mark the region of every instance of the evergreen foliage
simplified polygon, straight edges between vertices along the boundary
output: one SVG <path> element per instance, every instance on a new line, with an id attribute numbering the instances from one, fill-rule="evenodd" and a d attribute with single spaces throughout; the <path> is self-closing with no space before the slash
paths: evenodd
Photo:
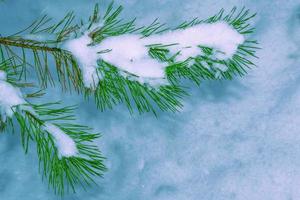
<path id="1" fill-rule="evenodd" d="M 255 30 L 249 22 L 256 14 L 250 14 L 249 10 L 233 8 L 227 15 L 223 9 L 219 13 L 205 20 L 195 19 L 185 22 L 174 28 L 167 27 L 156 20 L 148 26 L 135 27 L 135 19 L 126 21 L 120 19 L 121 6 L 115 8 L 112 2 L 102 16 L 97 3 L 92 14 L 87 21 L 76 22 L 74 13 L 70 12 L 61 20 L 55 24 L 47 15 L 42 17 L 23 30 L 11 35 L 0 37 L 0 70 L 7 72 L 7 82 L 18 88 L 39 87 L 38 91 L 30 94 L 24 94 L 27 104 L 13 108 L 14 114 L 13 118 L 0 119 L 0 131 L 5 129 L 12 130 L 19 126 L 24 151 L 28 152 L 30 140 L 35 142 L 40 163 L 40 172 L 55 192 L 61 195 L 70 190 L 75 191 L 75 185 L 88 185 L 94 181 L 94 176 L 101 176 L 106 169 L 104 165 L 101 153 L 93 143 L 100 135 L 96 133 L 92 133 L 90 128 L 76 124 L 74 113 L 75 106 L 61 107 L 59 102 L 52 103 L 36 104 L 29 102 L 33 98 L 42 98 L 45 88 L 58 84 L 65 91 L 74 91 L 85 96 L 86 98 L 93 97 L 99 110 L 112 109 L 115 105 L 123 103 L 131 113 L 153 112 L 156 116 L 158 110 L 176 112 L 182 108 L 182 99 L 188 95 L 180 80 L 187 79 L 198 85 L 204 80 L 210 80 L 231 79 L 235 76 L 244 76 L 249 69 L 255 66 L 251 59 L 256 57 L 255 53 L 258 48 L 257 40 L 247 40 L 242 44 L 238 46 L 238 50 L 231 59 L 219 60 L 213 56 L 214 48 L 199 46 L 205 54 L 176 63 L 175 55 L 170 55 L 169 45 L 159 44 L 153 44 L 148 46 L 150 56 L 154 58 L 168 63 L 165 79 L 171 84 L 156 87 L 148 84 L 139 82 L 136 75 L 121 69 L 105 61 L 98 60 L 97 73 L 103 77 L 95 88 L 86 88 L 83 83 L 82 74 L 78 62 L 72 54 L 61 47 L 66 40 L 79 36 L 87 30 L 94 44 L 98 44 L 106 38 L 129 33 L 141 34 L 146 37 L 172 30 L 185 29 L 203 23 L 214 23 L 220 21 L 225 21 L 241 34 L 246 37 Z M 79 156 L 59 158 L 54 139 L 43 127 L 48 122 L 53 123 L 74 140 L 79 151 Z M 55 35 L 52 39 L 43 40 L 33 39 L 36 35 Z M 37 82 L 27 83 L 28 77 L 33 71 Z M 229 70 L 223 71 L 213 66 L 219 64 L 226 66 Z M 55 68 L 49 64 L 55 62 Z"/>

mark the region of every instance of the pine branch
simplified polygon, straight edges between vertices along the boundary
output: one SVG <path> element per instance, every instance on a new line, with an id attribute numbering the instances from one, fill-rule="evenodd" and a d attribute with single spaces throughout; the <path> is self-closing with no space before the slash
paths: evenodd
<path id="1" fill-rule="evenodd" d="M 86 90 L 85 96 L 87 97 L 93 94 L 95 98 L 95 101 L 99 109 L 102 111 L 108 108 L 112 109 L 115 104 L 124 103 L 131 113 L 137 109 L 140 113 L 147 112 L 151 112 L 156 115 L 157 109 L 174 112 L 178 111 L 178 109 L 182 108 L 181 100 L 188 95 L 182 87 L 174 85 L 169 85 L 163 86 L 156 88 L 150 85 L 143 84 L 136 80 L 131 80 L 132 76 L 123 76 L 117 68 L 105 62 L 101 62 L 99 69 L 101 74 L 105 74 L 104 78 L 100 82 L 98 87 L 94 90 Z"/>
<path id="2" fill-rule="evenodd" d="M 0 40 L 0 54 L 3 54 L 4 59 L 11 58 L 15 65 L 22 66 L 22 77 L 26 80 L 27 75 L 28 71 L 34 70 L 38 78 L 40 87 L 43 89 L 47 88 L 49 84 L 54 86 L 55 80 L 53 77 L 53 70 L 49 66 L 49 61 L 51 58 L 55 61 L 56 73 L 59 81 L 63 89 L 68 89 L 73 87 L 77 91 L 81 90 L 82 84 L 81 77 L 81 73 L 78 65 L 76 61 L 70 53 L 60 48 L 47 46 L 46 43 L 29 40 L 17 38 L 6 37 L 2 37 Z M 31 53 L 34 58 L 33 64 L 26 59 Z M 21 50 L 20 56 L 14 48 L 20 48 Z M 29 66 L 32 69 L 28 69 Z"/>
<path id="3" fill-rule="evenodd" d="M 167 73 L 172 82 L 178 82 L 180 78 L 185 78 L 193 81 L 199 85 L 201 80 L 209 80 L 218 79 L 222 78 L 231 80 L 236 75 L 242 76 L 246 74 L 248 70 L 256 65 L 247 57 L 258 58 L 255 54 L 256 50 L 260 49 L 256 40 L 245 40 L 244 44 L 239 45 L 236 54 L 232 58 L 225 61 L 216 60 L 212 57 L 212 53 L 213 49 L 206 47 L 200 47 L 205 54 L 204 56 L 200 56 L 195 59 L 193 65 L 188 66 L 184 63 L 181 65 L 171 66 L 167 69 Z M 175 29 L 183 29 L 203 23 L 214 23 L 220 21 L 225 21 L 235 29 L 242 35 L 248 35 L 254 32 L 256 30 L 250 25 L 249 21 L 257 15 L 255 14 L 250 14 L 250 11 L 243 8 L 238 12 L 235 6 L 226 16 L 223 8 L 218 14 L 217 14 L 205 20 L 200 20 L 196 18 L 189 22 L 185 22 L 180 25 Z M 215 63 L 224 65 L 229 69 L 225 71 L 221 71 L 212 67 Z M 220 72 L 218 77 L 215 76 L 216 72 Z"/>
<path id="4" fill-rule="evenodd" d="M 93 144 L 96 139 L 100 137 L 100 133 L 92 133 L 92 129 L 86 126 L 78 125 L 75 121 L 74 110 L 75 106 L 60 107 L 60 102 L 39 104 L 35 104 L 27 102 L 26 104 L 17 105 L 10 108 L 13 112 L 13 116 L 2 116 L 0 111 L 0 133 L 4 130 L 13 131 L 20 129 L 21 143 L 26 154 L 29 150 L 29 143 L 35 141 L 39 160 L 39 169 L 43 179 L 47 179 L 49 187 L 53 188 L 56 194 L 63 195 L 67 192 L 75 192 L 77 184 L 84 188 L 91 185 L 91 183 L 95 183 L 94 178 L 98 176 L 102 177 L 102 174 L 107 170 L 103 163 L 104 159 L 97 147 Z M 28 87 L 28 85 L 18 84 L 18 80 L 14 78 L 19 75 L 20 71 L 16 68 L 9 67 L 11 60 L 8 60 L 0 64 L 0 71 L 5 71 L 7 75 L 6 81 L 9 85 Z M 61 153 L 61 148 L 60 144 L 64 142 L 63 138 L 69 138 L 74 142 L 77 152 L 73 155 L 65 155 Z M 38 91 L 26 96 L 30 98 L 37 98 L 43 95 L 43 91 Z M 55 127 L 62 135 L 53 134 L 53 131 L 47 129 L 48 126 Z M 69 148 L 67 145 L 62 148 Z"/>
<path id="5" fill-rule="evenodd" d="M 61 195 L 69 191 L 75 191 L 76 185 L 87 186 L 94 182 L 94 176 L 101 176 L 106 169 L 103 163 L 103 158 L 100 151 L 91 143 L 101 136 L 97 133 L 92 133 L 90 128 L 75 124 L 74 107 L 59 107 L 60 103 L 33 104 L 28 101 L 32 98 L 42 98 L 45 88 L 52 86 L 58 81 L 62 89 L 82 93 L 87 98 L 93 97 L 99 110 L 111 109 L 118 104 L 123 103 L 132 114 L 136 109 L 139 113 L 151 112 L 157 115 L 157 110 L 176 112 L 182 108 L 181 100 L 187 95 L 186 88 L 182 86 L 181 79 L 188 79 L 199 85 L 205 80 L 231 79 L 235 76 L 243 76 L 255 65 L 251 59 L 257 58 L 255 54 L 258 47 L 257 41 L 246 39 L 243 44 L 239 45 L 234 55 L 227 59 L 218 59 L 215 54 L 218 50 L 198 44 L 202 54 L 179 61 L 175 59 L 180 55 L 180 51 L 172 54 L 170 50 L 174 44 L 150 44 L 146 46 L 149 56 L 154 59 L 166 64 L 165 78 L 148 78 L 146 83 L 141 81 L 142 77 L 114 65 L 108 60 L 98 60 L 96 72 L 100 79 L 94 87 L 85 87 L 83 77 L 82 67 L 79 62 L 71 52 L 63 48 L 64 42 L 81 36 L 87 33 L 92 42 L 89 47 L 97 46 L 107 38 L 128 34 L 139 35 L 143 39 L 170 31 L 183 30 L 201 24 L 225 22 L 246 38 L 254 30 L 249 21 L 256 15 L 243 8 L 239 11 L 234 7 L 227 15 L 223 9 L 217 14 L 205 20 L 195 19 L 185 22 L 174 28 L 167 27 L 156 19 L 149 26 L 135 27 L 135 19 L 124 21 L 119 18 L 123 8 L 120 6 L 115 9 L 112 2 L 101 17 L 100 10 L 97 3 L 87 22 L 76 23 L 74 13 L 69 13 L 60 21 L 54 24 L 46 15 L 39 19 L 23 30 L 8 36 L 0 36 L 0 71 L 5 71 L 7 75 L 5 82 L 14 87 L 19 88 L 36 86 L 36 83 L 27 83 L 28 73 L 38 80 L 38 91 L 24 95 L 27 103 L 23 105 L 18 105 L 11 108 L 14 115 L 8 118 L 4 113 L 0 112 L 0 132 L 5 129 L 13 131 L 16 127 L 20 127 L 22 146 L 27 154 L 29 147 L 31 141 L 36 143 L 39 160 L 39 169 L 42 175 L 48 182 L 55 192 Z M 62 156 L 55 134 L 50 131 L 49 126 L 61 132 L 74 141 L 77 149 L 76 156 Z M 55 61 L 55 69 L 49 66 L 51 61 Z M 98 53 L 109 53 L 109 49 Z M 161 81 L 169 84 L 159 84 Z"/>
<path id="6" fill-rule="evenodd" d="M 168 48 L 174 44 L 163 45 L 165 44 L 157 44 L 149 45 L 149 55 L 153 58 L 170 64 L 166 69 L 166 80 L 172 83 L 170 86 L 160 86 L 158 89 L 146 84 L 142 84 L 137 81 L 139 77 L 106 62 L 102 61 L 98 63 L 100 73 L 104 79 L 100 81 L 99 85 L 94 93 L 96 103 L 100 110 L 107 108 L 112 108 L 114 104 L 125 103 L 126 106 L 132 113 L 135 106 L 140 113 L 145 112 L 151 112 L 156 113 L 157 108 L 164 111 L 178 111 L 182 106 L 180 100 L 187 94 L 180 85 L 182 79 L 188 79 L 194 82 L 198 85 L 204 80 L 232 79 L 235 75 L 242 76 L 255 65 L 250 59 L 252 57 L 257 58 L 255 55 L 256 50 L 259 49 L 257 41 L 253 40 L 247 40 L 241 45 L 239 45 L 237 51 L 230 60 L 217 60 L 213 55 L 213 49 L 209 47 L 199 46 L 205 54 L 192 59 L 189 59 L 183 62 L 175 62 L 176 54 L 171 56 Z M 160 34 L 169 31 L 188 28 L 203 23 L 214 23 L 218 21 L 225 21 L 241 34 L 246 36 L 254 31 L 249 22 L 256 15 L 243 8 L 238 13 L 237 8 L 233 8 L 226 16 L 223 9 L 216 15 L 205 20 L 200 20 L 196 18 L 189 22 L 185 22 L 173 29 L 165 27 L 165 24 L 160 24 L 157 19 L 148 26 L 136 28 L 132 21 L 122 23 L 116 19 L 121 10 L 120 6 L 112 12 L 112 3 L 108 9 L 111 16 L 104 18 L 103 28 L 91 33 L 95 43 L 99 43 L 106 38 L 117 35 L 137 33 L 147 37 L 156 34 Z M 216 64 L 225 66 L 227 70 L 223 71 L 215 67 Z M 124 30 L 118 31 L 105 32 L 100 30 L 107 30 L 111 25 L 113 30 Z M 127 29 L 121 29 L 126 25 Z M 112 20 L 106 22 L 107 18 Z M 134 84 L 134 88 L 129 86 Z"/>
<path id="7" fill-rule="evenodd" d="M 29 104 L 38 115 L 27 110 L 23 110 L 19 109 L 19 112 L 15 112 L 14 116 L 18 124 L 11 120 L 12 127 L 20 127 L 22 145 L 26 153 L 28 152 L 29 144 L 30 140 L 36 142 L 38 158 L 39 158 L 39 170 L 42 175 L 42 177 L 47 179 L 49 185 L 53 188 L 55 193 L 62 195 L 66 192 L 75 191 L 76 186 L 80 185 L 84 188 L 94 182 L 94 176 L 101 176 L 106 169 L 103 163 L 104 158 L 98 148 L 93 144 L 95 140 L 100 137 L 100 134 L 95 133 L 90 133 L 91 129 L 90 128 L 72 123 L 73 119 L 72 113 L 74 109 L 73 107 L 65 107 L 53 108 L 53 104 L 45 104 L 39 105 Z M 78 151 L 78 155 L 69 157 L 59 157 L 55 139 L 45 128 L 45 124 L 50 122 L 57 127 L 74 140 Z"/>
<path id="8" fill-rule="evenodd" d="M 155 59 L 168 63 L 165 71 L 166 75 L 163 81 L 172 83 L 167 86 L 161 86 L 157 88 L 147 84 L 139 82 L 139 77 L 127 71 L 114 66 L 107 61 L 99 61 L 97 72 L 103 77 L 94 88 L 85 88 L 83 83 L 81 70 L 77 61 L 71 53 L 61 48 L 61 44 L 70 38 L 82 35 L 82 32 L 87 32 L 92 41 L 91 46 L 99 44 L 105 39 L 111 37 L 126 34 L 140 34 L 145 38 L 157 34 L 162 34 L 168 31 L 172 31 L 184 29 L 205 23 L 215 23 L 221 21 L 226 22 L 241 34 L 246 36 L 253 33 L 254 29 L 249 22 L 255 15 L 244 8 L 239 11 L 234 7 L 227 15 L 223 9 L 217 14 L 205 20 L 201 20 L 196 18 L 188 22 L 184 22 L 175 28 L 169 28 L 164 24 L 159 23 L 157 19 L 147 26 L 135 27 L 135 19 L 124 21 L 119 17 L 122 11 L 122 5 L 114 8 L 113 1 L 107 8 L 102 17 L 97 3 L 92 14 L 87 22 L 75 23 L 75 18 L 73 13 L 68 13 L 62 20 L 55 24 L 51 24 L 51 19 L 45 16 L 35 22 L 24 30 L 10 36 L 0 38 L 0 53 L 5 57 L 12 57 L 15 65 L 21 65 L 23 68 L 22 78 L 26 77 L 27 66 L 31 66 L 37 75 L 41 89 L 48 87 L 49 84 L 54 86 L 55 80 L 55 73 L 63 89 L 67 90 L 74 89 L 80 93 L 84 93 L 85 97 L 93 96 L 97 105 L 100 110 L 111 108 L 115 105 L 123 102 L 132 113 L 137 109 L 140 113 L 145 112 L 152 112 L 156 114 L 158 109 L 165 111 L 178 111 L 182 106 L 180 100 L 187 95 L 183 87 L 180 86 L 182 79 L 187 79 L 192 81 L 198 85 L 204 80 L 208 80 L 231 79 L 235 76 L 243 76 L 255 65 L 250 58 L 256 58 L 255 53 L 258 48 L 258 43 L 254 40 L 246 40 L 243 44 L 239 45 L 237 51 L 230 59 L 224 60 L 219 60 L 214 57 L 214 49 L 203 46 L 199 46 L 205 54 L 180 62 L 176 62 L 176 58 L 179 53 L 172 56 L 168 48 L 174 44 L 153 44 L 148 46 L 150 56 Z M 50 34 L 55 35 L 55 39 L 44 41 L 38 41 L 21 37 L 25 33 L 33 35 L 44 34 Z M 51 55 L 54 60 L 56 67 L 55 71 L 49 67 L 49 59 Z M 27 58 L 29 52 L 33 53 L 34 63 L 29 62 Z M 21 54 L 18 54 L 13 47 L 21 48 Z M 223 70 L 216 66 L 227 69 Z"/>
<path id="9" fill-rule="evenodd" d="M 13 61 L 14 65 L 18 65 L 22 66 L 22 71 L 21 75 L 26 81 L 27 74 L 34 71 L 39 81 L 39 85 L 42 89 L 47 88 L 49 84 L 54 86 L 55 80 L 54 75 L 55 73 L 61 86 L 65 90 L 69 90 L 73 88 L 78 92 L 82 90 L 82 76 L 78 64 L 71 54 L 58 46 L 73 33 L 73 32 L 81 27 L 73 22 L 75 17 L 71 11 L 62 20 L 55 24 L 50 23 L 52 20 L 46 16 L 46 15 L 35 21 L 25 29 L 6 37 L 0 37 L 0 54 L 3 60 L 10 58 Z M 49 67 L 49 62 L 55 61 L 55 71 Z M 27 58 L 32 56 L 34 62 Z M 41 36 L 41 41 L 35 39 Z M 49 39 L 46 37 L 53 37 Z"/>

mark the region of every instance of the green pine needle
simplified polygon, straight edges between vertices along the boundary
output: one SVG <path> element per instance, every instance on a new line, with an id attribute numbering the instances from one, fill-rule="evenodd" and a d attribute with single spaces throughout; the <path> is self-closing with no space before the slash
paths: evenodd
<path id="1" fill-rule="evenodd" d="M 237 52 L 228 60 L 219 60 L 214 57 L 214 48 L 199 46 L 204 54 L 194 58 L 190 58 L 182 62 L 176 62 L 176 57 L 180 52 L 174 55 L 170 54 L 169 47 L 176 44 L 154 44 L 148 45 L 149 55 L 154 59 L 167 63 L 165 79 L 160 81 L 168 81 L 170 85 L 153 86 L 149 84 L 139 82 L 139 77 L 115 66 L 106 61 L 99 61 L 97 72 L 102 78 L 94 89 L 84 87 L 80 67 L 77 61 L 71 53 L 60 47 L 68 39 L 81 36 L 84 31 L 88 31 L 94 45 L 101 43 L 105 38 L 126 34 L 139 34 L 145 37 L 169 31 L 188 28 L 203 23 L 212 23 L 224 21 L 246 37 L 255 31 L 250 22 L 255 15 L 244 8 L 240 10 L 234 7 L 227 15 L 223 9 L 219 13 L 205 20 L 201 20 L 197 18 L 182 23 L 176 27 L 170 28 L 156 20 L 147 26 L 135 27 L 135 19 L 125 21 L 119 17 L 123 9 L 121 5 L 115 8 L 112 1 L 102 15 L 98 3 L 87 21 L 76 22 L 74 13 L 70 12 L 61 20 L 54 24 L 48 16 L 43 16 L 24 29 L 14 34 L 0 38 L 0 70 L 7 72 L 7 82 L 16 87 L 22 88 L 37 87 L 37 91 L 23 95 L 27 100 L 33 98 L 43 98 L 44 89 L 59 82 L 60 87 L 65 91 L 75 91 L 82 94 L 87 98 L 93 97 L 99 110 L 113 109 L 115 105 L 124 104 L 131 113 L 138 112 L 138 113 L 151 112 L 157 115 L 159 110 L 177 112 L 183 107 L 182 100 L 188 94 L 182 84 L 182 79 L 187 79 L 198 85 L 205 80 L 231 79 L 237 76 L 243 76 L 255 65 L 252 59 L 257 57 L 255 52 L 259 49 L 257 40 L 246 39 L 244 43 L 238 46 Z M 90 128 L 76 124 L 74 113 L 75 106 L 60 107 L 60 102 L 36 104 L 31 103 L 13 108 L 14 117 L 3 120 L 0 114 L 0 133 L 5 129 L 14 131 L 16 127 L 20 127 L 21 142 L 25 152 L 29 151 L 29 142 L 35 142 L 39 159 L 39 169 L 44 179 L 48 181 L 50 187 L 54 189 L 55 193 L 62 195 L 69 191 L 75 192 L 76 186 L 80 185 L 84 188 L 95 182 L 93 177 L 102 176 L 106 169 L 103 163 L 104 158 L 93 142 L 101 135 L 97 133 L 92 133 Z M 52 123 L 73 139 L 79 152 L 78 156 L 59 158 L 54 138 L 44 128 L 45 123 Z M 43 41 L 28 39 L 25 35 L 48 35 L 54 35 L 54 38 Z M 27 83 L 29 74 L 39 81 L 33 83 Z M 222 71 L 214 66 L 217 64 L 226 66 L 227 70 Z M 50 65 L 51 61 L 55 63 L 55 69 Z"/>
<path id="2" fill-rule="evenodd" d="M 63 195 L 67 192 L 75 192 L 76 186 L 79 185 L 84 188 L 91 185 L 91 183 L 95 183 L 94 177 L 99 176 L 101 177 L 106 170 L 106 168 L 103 163 L 104 159 L 97 147 L 93 144 L 100 134 L 96 133 L 91 133 L 91 129 L 85 126 L 75 124 L 73 113 L 74 107 L 52 107 L 60 103 L 50 103 L 38 105 L 30 104 L 29 105 L 31 109 L 16 109 L 18 110 L 14 115 L 16 120 L 10 119 L 11 127 L 20 127 L 21 141 L 23 147 L 26 153 L 28 152 L 30 140 L 36 143 L 37 152 L 39 160 L 39 170 L 43 178 L 47 179 L 49 186 L 54 189 L 55 194 Z M 44 124 L 50 122 L 59 128 L 74 140 L 78 151 L 78 155 L 70 157 L 59 157 L 57 148 L 53 136 L 44 129 Z M 33 109 L 34 113 L 30 110 Z"/>
<path id="3" fill-rule="evenodd" d="M 149 55 L 153 58 L 168 63 L 166 70 L 166 80 L 172 83 L 168 86 L 162 86 L 158 88 L 154 88 L 150 85 L 139 83 L 137 76 L 113 66 L 106 62 L 99 62 L 98 73 L 104 77 L 93 91 L 84 87 L 80 68 L 76 60 L 71 53 L 60 48 L 59 47 L 61 43 L 69 38 L 73 35 L 80 35 L 83 30 L 89 30 L 89 35 L 95 44 L 100 43 L 103 39 L 114 36 L 131 33 L 132 34 L 140 34 L 146 37 L 172 30 L 185 29 L 203 23 L 214 23 L 220 21 L 225 21 L 240 33 L 246 36 L 252 33 L 254 30 L 249 21 L 256 15 L 251 13 L 243 7 L 239 12 L 235 6 L 227 15 L 223 9 L 217 14 L 205 20 L 201 20 L 196 18 L 188 22 L 184 22 L 175 28 L 167 28 L 165 24 L 160 24 L 156 18 L 149 26 L 135 27 L 135 19 L 126 21 L 119 18 L 123 8 L 119 6 L 115 8 L 112 2 L 107 8 L 102 17 L 100 15 L 100 9 L 97 3 L 92 14 L 89 18 L 88 22 L 75 23 L 75 17 L 72 12 L 67 14 L 62 20 L 55 24 L 51 23 L 51 19 L 45 16 L 35 22 L 25 29 L 17 33 L 7 37 L 0 38 L 0 52 L 5 58 L 10 57 L 15 64 L 22 67 L 21 77 L 26 80 L 27 73 L 32 71 L 36 73 L 41 90 L 49 85 L 54 85 L 57 79 L 64 90 L 70 90 L 74 89 L 80 93 L 84 93 L 86 97 L 93 95 L 97 106 L 102 111 L 108 108 L 112 109 L 115 104 L 124 103 L 130 112 L 134 112 L 136 109 L 139 113 L 148 112 L 157 113 L 157 110 L 177 112 L 182 106 L 180 100 L 187 95 L 182 86 L 180 86 L 182 79 L 187 79 L 192 81 L 198 85 L 204 80 L 208 80 L 231 79 L 235 76 L 243 76 L 255 65 L 250 59 L 251 57 L 256 58 L 255 51 L 259 49 L 257 41 L 253 40 L 247 40 L 239 46 L 237 51 L 231 59 L 223 60 L 216 60 L 212 55 L 214 50 L 209 47 L 199 46 L 205 54 L 192 59 L 187 60 L 183 62 L 175 62 L 176 55 L 170 55 L 168 48 L 171 45 L 157 44 L 149 45 Z M 44 41 L 42 42 L 21 38 L 24 33 L 29 34 L 55 34 L 55 40 Z M 217 64 L 225 65 L 228 69 L 225 72 L 213 67 Z M 49 60 L 55 60 L 56 69 L 54 70 L 49 67 Z M 29 62 L 27 58 L 30 52 L 33 56 L 34 63 Z M 22 51 L 21 55 L 16 52 L 16 48 L 21 48 Z"/>
<path id="4" fill-rule="evenodd" d="M 20 129 L 21 143 L 26 154 L 29 150 L 30 142 L 36 142 L 37 153 L 39 160 L 39 169 L 43 179 L 46 179 L 49 185 L 53 189 L 56 194 L 63 195 L 69 192 L 75 192 L 77 185 L 84 187 L 89 186 L 94 182 L 94 177 L 101 177 L 106 170 L 104 163 L 104 158 L 98 148 L 94 144 L 96 139 L 100 137 L 100 133 L 92 133 L 92 129 L 86 126 L 78 125 L 75 120 L 76 120 L 74 113 L 76 106 L 68 106 L 62 107 L 60 102 L 51 103 L 35 104 L 29 103 L 25 105 L 20 105 L 11 109 L 14 113 L 12 118 L 6 116 L 4 120 L 0 114 L 0 133 L 5 130 L 13 132 Z M 45 123 L 51 123 L 57 127 L 74 140 L 78 153 L 76 156 L 60 158 L 55 140 L 52 135 L 45 130 Z M 6 72 L 7 76 L 7 82 L 16 87 L 28 87 L 28 84 L 20 84 L 16 78 L 22 71 L 17 67 L 11 67 L 11 59 L 0 63 L 0 70 Z M 24 96 L 31 98 L 41 98 L 43 95 L 43 90 L 38 91 Z"/>

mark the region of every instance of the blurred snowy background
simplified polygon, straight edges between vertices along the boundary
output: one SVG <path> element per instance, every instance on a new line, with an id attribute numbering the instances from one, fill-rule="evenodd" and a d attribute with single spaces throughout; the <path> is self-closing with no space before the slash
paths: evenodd
<path id="1" fill-rule="evenodd" d="M 99 187 L 95 187 L 66 196 L 65 200 L 212 200 L 234 199 L 243 200 L 300 200 L 300 49 L 300 0 L 122 0 L 115 2 L 124 6 L 123 18 L 137 17 L 139 24 L 148 23 L 158 17 L 161 21 L 173 25 L 194 17 L 207 18 L 223 8 L 230 10 L 233 6 L 246 7 L 259 14 L 253 22 L 257 29 L 253 37 L 259 40 L 262 48 L 258 53 L 260 59 L 256 61 L 258 67 L 250 71 L 247 76 L 233 81 L 211 82 L 204 82 L 200 88 L 192 87 L 191 96 L 185 100 L 183 112 L 177 114 L 161 113 L 158 119 L 149 114 L 131 116 L 123 106 L 116 107 L 114 111 L 98 112 L 92 102 L 85 102 L 79 96 L 62 94 L 57 90 L 49 89 L 47 95 L 53 99 L 63 99 L 65 103 L 79 104 L 80 108 L 77 114 L 81 123 L 89 125 L 104 134 L 97 144 L 107 158 L 106 163 L 109 169 L 103 179 L 98 178 Z M 47 184 L 42 182 L 38 170 L 38 164 L 33 144 L 30 152 L 26 157 L 21 147 L 18 134 L 0 134 L 0 200 L 61 200 L 47 189 Z M 89 15 L 95 3 L 99 1 L 85 0 L 5 0 L 0 2 L 0 33 L 4 35 L 21 29 L 43 14 L 47 14 L 56 19 L 61 18 L 67 11 L 74 10 L 79 18 L 84 18 Z M 101 1 L 104 8 L 110 1 Z"/>

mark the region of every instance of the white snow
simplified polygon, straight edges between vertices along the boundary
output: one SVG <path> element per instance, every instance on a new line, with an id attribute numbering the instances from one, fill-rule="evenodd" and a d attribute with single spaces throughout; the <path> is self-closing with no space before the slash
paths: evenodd
<path id="1" fill-rule="evenodd" d="M 205 0 L 184 1 L 180 0 L 165 1 L 157 0 L 146 1 L 132 0 L 118 1 L 124 5 L 126 16 L 138 16 L 140 24 L 146 24 L 155 17 L 159 17 L 161 21 L 177 24 L 186 19 L 197 16 L 204 19 L 222 8 L 229 12 L 233 4 L 240 8 L 244 5 L 258 16 L 252 21 L 258 30 L 250 37 L 259 41 L 261 49 L 257 55 L 260 59 L 253 60 L 258 67 L 250 70 L 248 75 L 241 78 L 236 77 L 233 81 L 210 81 L 202 83 L 200 87 L 191 87 L 191 97 L 185 99 L 183 112 L 172 114 L 162 113 L 158 119 L 152 116 L 132 117 L 124 107 L 118 107 L 111 111 L 103 113 L 94 111 L 92 106 L 80 106 L 80 121 L 84 124 L 88 124 L 105 134 L 96 144 L 107 158 L 105 162 L 109 169 L 102 179 L 95 180 L 101 185 L 101 190 L 97 187 L 87 188 L 88 192 L 80 191 L 68 198 L 91 200 L 99 199 L 110 200 L 142 199 L 147 200 L 200 200 L 238 200 L 300 200 L 300 136 L 299 132 L 300 116 L 300 34 L 299 1 Z M 27 200 L 45 199 L 54 200 L 58 198 L 53 195 L 49 195 L 49 191 L 41 181 L 38 172 L 38 161 L 34 154 L 25 155 L 14 134 L 2 134 L 0 138 L 0 198 L 7 200 L 22 199 Z M 14 30 L 21 26 L 22 21 L 14 13 L 20 13 L 28 22 L 37 17 L 37 12 L 30 12 L 31 8 L 37 11 L 47 10 L 47 14 L 56 19 L 60 18 L 71 9 L 84 18 L 94 5 L 83 1 L 74 1 L 70 9 L 70 1 L 39 1 L 25 0 L 23 1 L 5 1 L 5 8 L 0 14 L 0 20 L 4 31 Z M 75 94 L 71 95 L 61 94 L 59 89 L 56 89 L 58 97 L 51 88 L 49 96 L 75 102 L 81 102 L 82 98 Z M 14 17 L 18 18 L 15 20 L 6 20 Z"/>
<path id="2" fill-rule="evenodd" d="M 100 54 L 100 58 L 118 67 L 123 70 L 127 71 L 140 77 L 157 78 L 164 78 L 164 69 L 166 66 L 166 64 L 159 61 L 150 57 L 148 53 L 148 49 L 146 46 L 145 39 L 141 39 L 141 35 L 131 34 L 124 34 L 126 35 L 117 36 L 108 38 L 102 41 L 97 47 L 98 51 L 109 49 L 109 52 Z"/>
<path id="3" fill-rule="evenodd" d="M 184 61 L 190 57 L 194 57 L 201 54 L 201 49 L 198 47 L 199 45 L 213 48 L 216 50 L 223 52 L 215 55 L 217 59 L 221 60 L 231 58 L 236 51 L 238 46 L 244 42 L 244 37 L 228 24 L 225 22 L 218 22 L 210 24 L 200 24 L 184 29 L 179 29 L 174 31 L 170 31 L 166 33 L 159 35 L 155 35 L 145 38 L 148 44 L 154 43 L 169 44 L 177 44 L 169 47 L 172 53 L 174 54 L 180 51 L 181 53 L 179 57 L 177 57 L 177 61 Z"/>
<path id="4" fill-rule="evenodd" d="M 72 138 L 61 130 L 60 128 L 50 123 L 47 123 L 43 126 L 45 126 L 45 130 L 54 137 L 57 149 L 58 149 L 58 153 L 59 157 L 68 157 L 75 156 L 78 152 L 76 145 L 76 144 Z"/>
<path id="5" fill-rule="evenodd" d="M 78 61 L 80 67 L 83 74 L 83 81 L 85 86 L 89 88 L 90 88 L 97 85 L 99 81 L 99 77 L 96 70 L 97 66 L 97 60 L 99 59 L 99 55 L 97 53 L 97 48 L 88 45 L 92 43 L 92 42 L 91 38 L 87 35 L 86 35 L 81 36 L 81 37 L 67 41 L 63 46 L 67 50 L 72 52 L 72 53 Z"/>
<path id="6" fill-rule="evenodd" d="M 221 60 L 230 58 L 236 52 L 238 45 L 244 43 L 244 37 L 225 22 L 218 22 L 211 24 L 201 24 L 182 30 L 177 30 L 171 31 L 161 34 L 154 35 L 147 37 L 135 34 L 127 34 L 106 38 L 99 44 L 91 46 L 92 41 L 90 37 L 86 34 L 78 38 L 69 41 L 63 46 L 68 50 L 72 52 L 74 56 L 78 59 L 82 69 L 84 82 L 86 87 L 90 87 L 93 83 L 97 84 L 99 80 L 96 74 L 97 60 L 101 59 L 123 70 L 140 77 L 138 80 L 151 83 L 147 78 L 156 78 L 161 79 L 165 77 L 165 69 L 168 65 L 168 63 L 161 62 L 155 59 L 151 58 L 148 52 L 150 48 L 146 45 L 157 44 L 162 44 L 166 45 L 175 44 L 168 47 L 172 56 L 180 51 L 180 53 L 176 58 L 177 61 L 184 61 L 191 57 L 192 58 L 202 54 L 202 52 L 199 45 L 213 48 L 219 52 L 214 55 L 216 58 Z"/>
<path id="7" fill-rule="evenodd" d="M 6 82 L 6 76 L 5 72 L 1 71 L 0 72 L 0 107 L 1 115 L 4 119 L 6 116 L 10 117 L 14 114 L 13 113 L 14 106 L 20 105 L 25 103 L 25 100 L 24 100 L 20 91 L 18 88 L 16 88 L 9 83 Z"/>
<path id="8" fill-rule="evenodd" d="M 12 117 L 12 116 L 14 112 L 14 106 L 25 104 L 26 102 L 23 98 L 20 90 L 12 85 L 10 83 L 6 82 L 6 74 L 5 72 L 0 70 L 0 116 L 3 120 L 7 117 Z M 54 138 L 59 152 L 59 156 L 62 157 L 68 157 L 76 155 L 78 151 L 77 150 L 76 145 L 72 138 L 63 132 L 61 129 L 54 125 L 50 123 L 46 123 L 44 129 L 45 130 L 51 134 Z M 37 115 L 33 109 L 30 107 L 26 106 L 21 108 L 21 109 L 25 110 L 25 109 L 31 112 L 36 115 Z"/>
<path id="9" fill-rule="evenodd" d="M 0 70 L 0 80 L 1 80 L 5 81 L 7 77 L 7 75 L 4 71 Z"/>

